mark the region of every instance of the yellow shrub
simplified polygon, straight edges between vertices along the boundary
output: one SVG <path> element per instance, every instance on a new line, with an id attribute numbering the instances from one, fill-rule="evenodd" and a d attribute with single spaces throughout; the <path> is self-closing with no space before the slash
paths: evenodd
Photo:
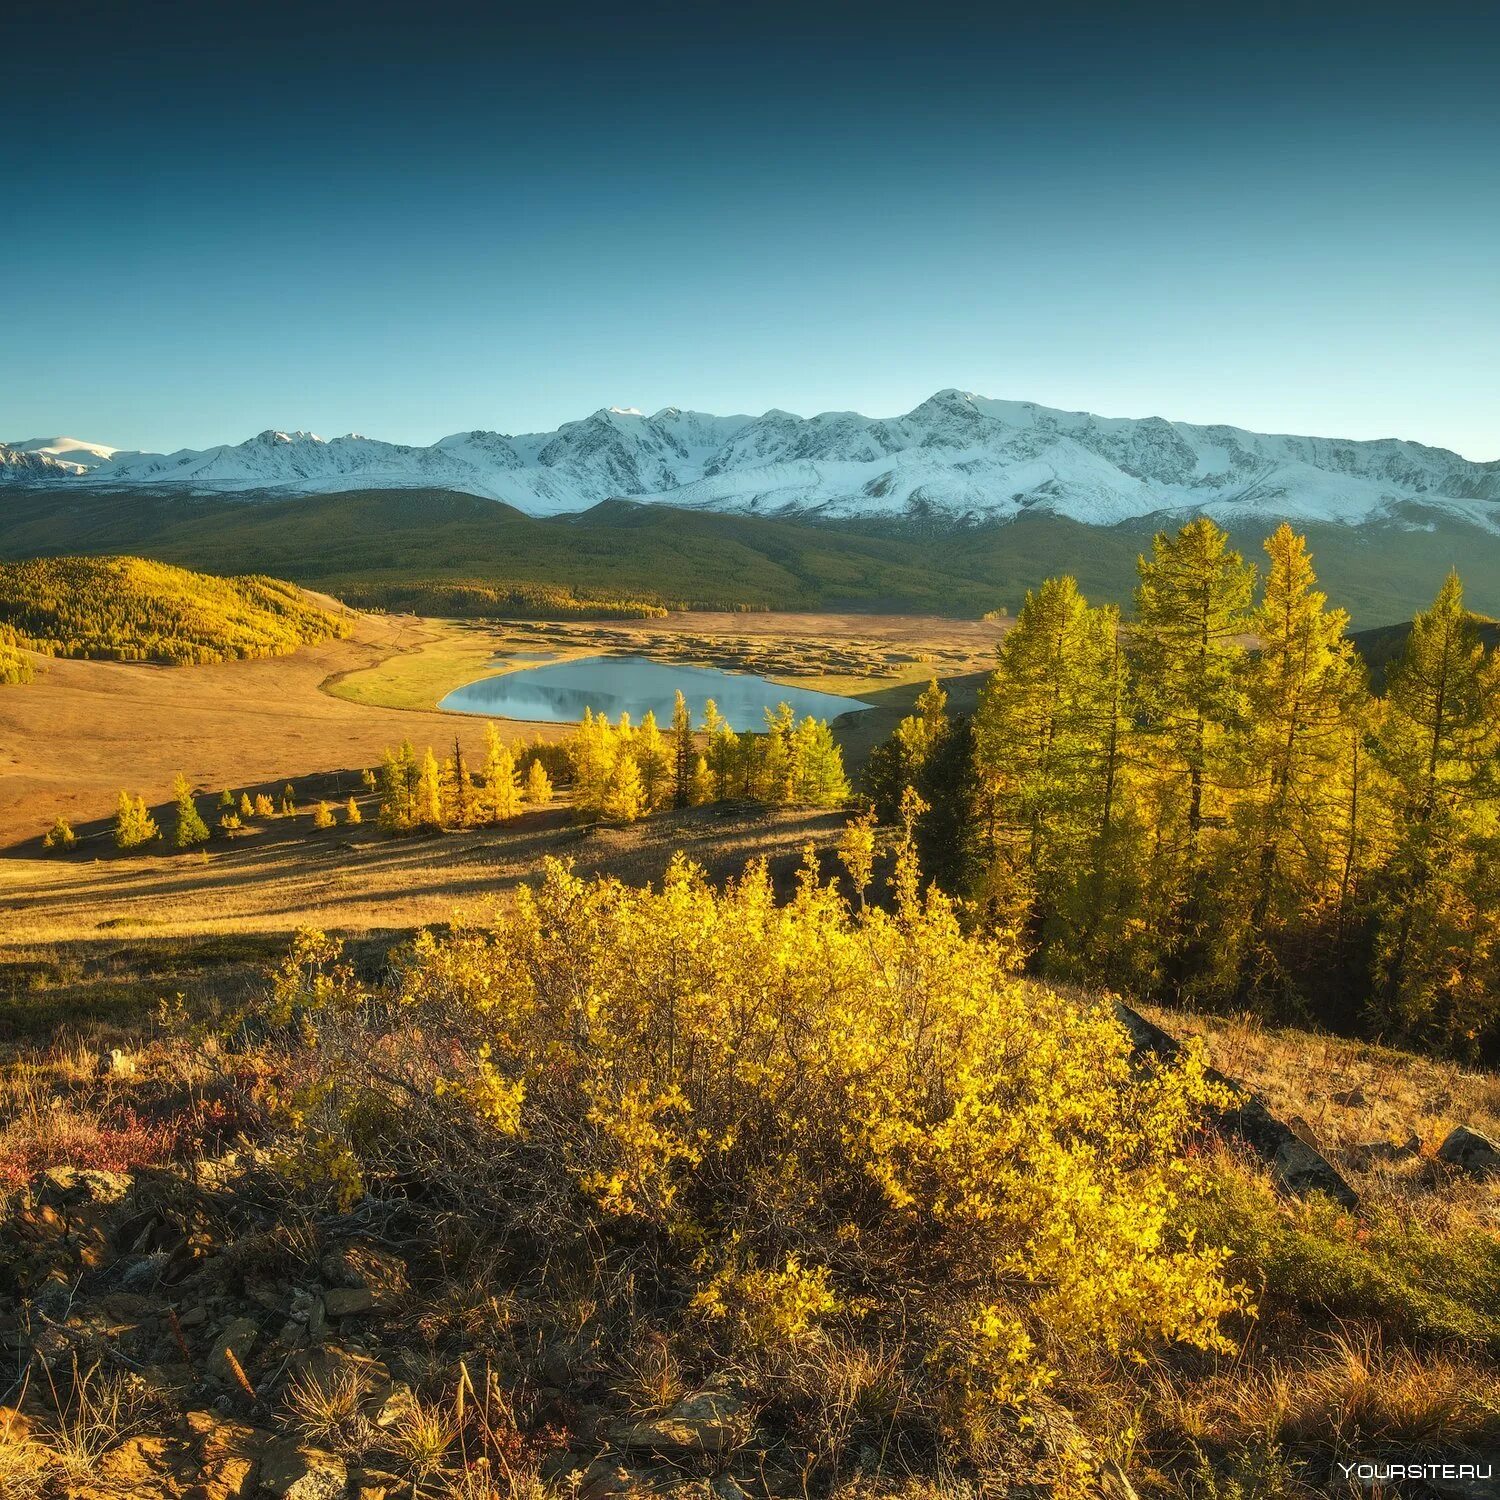
<path id="1" fill-rule="evenodd" d="M 721 893 L 679 858 L 658 892 L 579 878 L 557 862 L 490 921 L 419 939 L 400 994 L 413 1035 L 446 1038 L 434 1089 L 473 1106 L 474 1158 L 506 1175 L 505 1160 L 540 1163 L 571 1184 L 586 1232 L 656 1232 L 675 1244 L 698 1311 L 761 1339 L 794 1345 L 837 1316 L 853 1327 L 878 1325 L 902 1301 L 901 1335 L 948 1394 L 1018 1402 L 1071 1361 L 1175 1342 L 1222 1349 L 1221 1321 L 1245 1299 L 1225 1278 L 1223 1253 L 1179 1228 L 1181 1203 L 1206 1191 L 1182 1149 L 1213 1091 L 1196 1056 L 1175 1070 L 1140 1070 L 1108 1008 L 1018 982 L 1007 950 L 962 931 L 947 900 L 900 879 L 896 912 L 850 909 L 834 887 L 806 871 L 792 900 L 780 907 L 760 865 Z"/>

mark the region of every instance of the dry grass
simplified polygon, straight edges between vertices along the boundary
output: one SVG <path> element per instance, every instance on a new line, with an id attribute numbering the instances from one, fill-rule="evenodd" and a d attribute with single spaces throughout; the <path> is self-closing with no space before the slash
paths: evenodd
<path id="1" fill-rule="evenodd" d="M 448 920 L 455 909 L 487 901 L 532 877 L 548 854 L 573 859 L 583 871 L 615 874 L 632 882 L 658 879 L 678 847 L 717 873 L 736 873 L 754 856 L 794 862 L 805 842 L 832 843 L 844 821 L 842 814 L 728 805 L 665 814 L 622 828 L 580 828 L 562 800 L 499 827 L 394 839 L 377 828 L 372 801 L 367 804 L 363 823 L 317 830 L 310 813 L 269 821 L 253 836 L 212 844 L 201 857 L 167 854 L 0 860 L 0 991 L 6 961 L 31 953 L 48 966 L 43 982 L 49 989 L 65 978 L 53 964 L 85 962 L 103 938 L 130 944 L 155 938 L 289 932 L 307 924 L 349 932 L 402 929 Z"/>
<path id="2" fill-rule="evenodd" d="M 1274 1113 L 1327 1155 L 1368 1201 L 1399 1201 L 1425 1197 L 1434 1185 L 1431 1154 L 1455 1125 L 1463 1124 L 1500 1139 L 1500 1075 L 1464 1068 L 1454 1062 L 1319 1033 L 1269 1027 L 1251 1018 L 1225 1018 L 1146 1007 L 1147 1015 L 1177 1037 L 1201 1036 L 1213 1065 L 1263 1095 Z M 1487 1208 L 1500 1219 L 1500 1183 L 1488 1187 L 1455 1185 L 1479 1215 Z"/>
<path id="3" fill-rule="evenodd" d="M 1148 1417 L 1147 1442 L 1169 1461 L 1202 1451 L 1233 1453 L 1258 1444 L 1328 1456 L 1357 1454 L 1491 1452 L 1500 1438 L 1500 1393 L 1491 1367 L 1450 1353 L 1417 1354 L 1401 1345 L 1386 1347 L 1375 1330 L 1359 1329 L 1336 1336 L 1324 1347 L 1297 1356 L 1244 1364 L 1202 1381 L 1159 1376 L 1143 1407 Z"/>
<path id="4" fill-rule="evenodd" d="M 52 1414 L 38 1426 L 37 1439 L 48 1450 L 50 1477 L 66 1484 L 80 1484 L 90 1477 L 101 1457 L 126 1437 L 148 1426 L 152 1405 L 144 1381 L 133 1373 L 102 1369 L 99 1365 L 82 1368 L 75 1358 L 65 1375 L 46 1369 L 38 1394 L 51 1406 Z"/>
<path id="5" fill-rule="evenodd" d="M 356 1455 L 369 1446 L 369 1425 L 364 1416 L 365 1390 L 357 1372 L 340 1368 L 323 1374 L 310 1373 L 293 1377 L 283 1394 L 282 1400 L 290 1427 L 316 1445 Z"/>

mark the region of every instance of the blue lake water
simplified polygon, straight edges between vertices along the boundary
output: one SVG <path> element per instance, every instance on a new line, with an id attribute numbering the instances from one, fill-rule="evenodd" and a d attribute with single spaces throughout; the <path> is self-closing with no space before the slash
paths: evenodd
<path id="1" fill-rule="evenodd" d="M 616 719 L 626 711 L 637 724 L 649 709 L 664 728 L 670 723 L 677 690 L 682 690 L 697 726 L 701 721 L 706 701 L 711 698 L 733 730 L 764 729 L 764 711 L 788 702 L 797 717 L 831 718 L 871 706 L 847 697 L 802 688 L 782 686 L 752 674 L 672 664 L 639 657 L 583 657 L 482 679 L 452 691 L 441 700 L 439 708 L 472 714 L 544 722 L 580 721 L 586 708 Z"/>

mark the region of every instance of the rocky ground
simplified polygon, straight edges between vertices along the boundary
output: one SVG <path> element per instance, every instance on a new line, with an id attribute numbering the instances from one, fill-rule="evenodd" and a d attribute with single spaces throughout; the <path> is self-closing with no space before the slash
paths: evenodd
<path id="1" fill-rule="evenodd" d="M 555 1306 L 534 1305 L 433 1245 L 394 1242 L 360 1217 L 288 1218 L 260 1198 L 253 1167 L 232 1153 L 220 1159 L 132 1173 L 63 1166 L 47 1170 L 13 1198 L 0 1238 L 4 1277 L 20 1292 L 0 1321 L 14 1379 L 0 1418 L 0 1495 L 92 1500 L 217 1500 L 264 1495 L 294 1500 L 523 1493 L 545 1482 L 590 1500 L 649 1488 L 687 1500 L 734 1500 L 750 1487 L 765 1492 L 766 1453 L 754 1441 L 754 1414 L 727 1390 L 676 1390 L 671 1371 L 643 1363 L 635 1395 L 608 1381 L 586 1328 L 563 1334 Z M 503 1334 L 508 1357 L 483 1364 L 444 1355 L 445 1335 L 478 1321 Z"/>

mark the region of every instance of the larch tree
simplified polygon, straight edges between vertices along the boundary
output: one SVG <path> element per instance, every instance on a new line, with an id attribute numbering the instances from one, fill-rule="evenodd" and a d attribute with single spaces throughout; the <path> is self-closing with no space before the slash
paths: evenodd
<path id="1" fill-rule="evenodd" d="M 413 807 L 412 821 L 416 826 L 426 828 L 438 828 L 442 826 L 442 805 L 441 768 L 430 746 L 425 752 L 419 764 Z"/>
<path id="2" fill-rule="evenodd" d="M 1245 683 L 1248 717 L 1241 747 L 1244 759 L 1236 817 L 1239 851 L 1225 868 L 1217 953 L 1225 987 L 1244 998 L 1287 983 L 1288 947 L 1327 939 L 1322 918 L 1336 919 L 1351 848 L 1345 836 L 1348 800 L 1359 788 L 1345 788 L 1345 777 L 1356 777 L 1366 695 L 1364 676 L 1346 632 L 1348 614 L 1330 608 L 1319 589 L 1305 540 L 1284 523 L 1264 545 L 1268 560 L 1263 597 L 1253 624 L 1258 646 L 1247 662 Z"/>
<path id="3" fill-rule="evenodd" d="M 1394 845 L 1378 905 L 1377 990 L 1387 1021 L 1409 1031 L 1440 1032 L 1452 1040 L 1493 1023 L 1495 966 L 1500 914 L 1491 885 L 1496 838 L 1495 756 L 1500 735 L 1500 663 L 1486 655 L 1456 574 L 1449 574 L 1431 609 L 1416 616 L 1402 658 L 1389 677 L 1379 750 L 1397 792 Z"/>
<path id="4" fill-rule="evenodd" d="M 635 759 L 628 748 L 622 746 L 608 781 L 600 810 L 605 819 L 616 822 L 632 822 L 640 818 L 648 809 L 643 782 Z"/>
<path id="5" fill-rule="evenodd" d="M 674 797 L 673 752 L 658 727 L 654 712 L 647 710 L 632 739 L 631 752 L 638 768 L 646 809 L 653 812 L 664 806 Z"/>
<path id="6" fill-rule="evenodd" d="M 455 734 L 452 754 L 443 767 L 443 799 L 444 821 L 446 825 L 460 828 L 470 826 L 476 819 L 476 799 L 472 776 L 464 756 L 460 738 Z"/>
<path id="7" fill-rule="evenodd" d="M 739 738 L 720 714 L 714 701 L 710 698 L 705 705 L 703 729 L 708 741 L 707 762 L 714 780 L 715 800 L 722 800 L 733 794 L 740 761 Z"/>
<path id="8" fill-rule="evenodd" d="M 791 735 L 791 777 L 792 799 L 799 804 L 816 807 L 840 807 L 849 800 L 851 790 L 844 768 L 842 753 L 827 723 L 806 715 Z"/>
<path id="9" fill-rule="evenodd" d="M 45 850 L 56 852 L 67 852 L 73 850 L 78 842 L 77 836 L 66 816 L 59 814 L 50 829 L 43 837 L 42 843 Z"/>
<path id="10" fill-rule="evenodd" d="M 680 689 L 675 695 L 671 733 L 673 761 L 673 798 L 675 806 L 682 808 L 688 806 L 692 799 L 692 783 L 696 757 L 691 713 L 684 695 Z"/>
<path id="11" fill-rule="evenodd" d="M 521 788 L 511 747 L 502 740 L 496 726 L 492 723 L 486 725 L 486 751 L 484 769 L 485 793 L 485 812 L 492 822 L 505 822 L 517 816 L 521 810 Z"/>
<path id="12" fill-rule="evenodd" d="M 160 835 L 158 826 L 146 807 L 143 796 L 133 796 L 123 789 L 119 795 L 113 829 L 115 843 L 119 849 L 137 848 L 158 839 Z"/>
<path id="13" fill-rule="evenodd" d="M 544 765 L 539 757 L 532 757 L 524 783 L 524 801 L 530 805 L 540 807 L 550 804 L 554 794 L 551 780 Z"/>
<path id="14" fill-rule="evenodd" d="M 1150 558 L 1139 558 L 1132 649 L 1132 668 L 1140 732 L 1135 738 L 1144 767 L 1154 839 L 1148 877 L 1149 920 L 1159 931 L 1167 980 L 1174 986 L 1194 963 L 1188 952 L 1204 943 L 1205 829 L 1223 827 L 1231 808 L 1235 778 L 1243 764 L 1239 744 L 1246 722 L 1244 638 L 1250 627 L 1254 573 L 1211 520 L 1200 516 L 1182 527 L 1175 537 L 1157 533 Z"/>
<path id="15" fill-rule="evenodd" d="M 985 896 L 996 912 L 1051 950 L 1074 948 L 1090 902 L 1099 896 L 1093 879 L 1119 798 L 1119 735 L 1122 693 L 1116 613 L 1091 609 L 1071 577 L 1059 577 L 1030 592 L 1000 650 L 996 670 L 982 691 L 975 719 L 974 771 L 982 787 L 981 804 L 990 811 Z"/>

